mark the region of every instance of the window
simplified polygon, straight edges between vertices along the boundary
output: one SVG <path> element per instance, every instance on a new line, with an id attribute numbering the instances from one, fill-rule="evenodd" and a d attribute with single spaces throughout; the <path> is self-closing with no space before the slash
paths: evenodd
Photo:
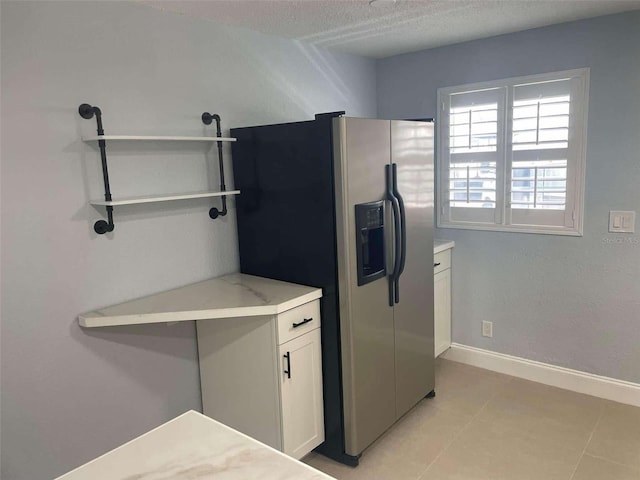
<path id="1" fill-rule="evenodd" d="M 439 140 L 438 159 L 438 227 L 462 228 L 571 235 L 582 235 L 587 107 L 589 75 L 589 69 L 575 70 L 438 89 L 439 118 L 437 124 Z"/>

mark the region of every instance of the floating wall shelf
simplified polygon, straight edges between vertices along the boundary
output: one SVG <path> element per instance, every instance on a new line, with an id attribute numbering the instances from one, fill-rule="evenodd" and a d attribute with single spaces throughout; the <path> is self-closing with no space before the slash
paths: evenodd
<path id="1" fill-rule="evenodd" d="M 142 136 L 120 135 L 99 135 L 97 136 L 83 137 L 83 141 L 90 142 L 102 140 L 115 141 L 182 141 L 205 142 L 235 142 L 236 138 L 226 137 L 209 137 L 175 136 Z"/>
<path id="2" fill-rule="evenodd" d="M 214 120 L 216 124 L 216 137 L 186 136 L 144 136 L 122 135 L 105 135 L 102 123 L 101 111 L 99 107 L 86 104 L 81 104 L 78 110 L 82 118 L 87 119 L 96 118 L 97 126 L 97 136 L 83 137 L 83 141 L 88 142 L 97 141 L 100 150 L 105 193 L 105 201 L 95 201 L 89 202 L 95 206 L 105 206 L 107 213 L 107 221 L 99 220 L 94 225 L 95 233 L 103 234 L 114 230 L 113 211 L 113 206 L 161 202 L 210 197 L 221 197 L 222 205 L 222 210 L 211 208 L 208 215 L 213 219 L 227 214 L 226 196 L 239 194 L 239 190 L 227 191 L 225 186 L 222 147 L 222 142 L 234 142 L 236 138 L 222 137 L 221 132 L 221 120 L 217 114 L 203 113 L 200 120 L 206 125 L 210 125 Z M 220 191 L 214 192 L 204 192 L 176 194 L 166 196 L 140 197 L 125 199 L 113 200 L 110 191 L 106 150 L 106 141 L 162 141 L 213 142 L 217 143 L 218 159 L 220 175 Z"/>
<path id="3" fill-rule="evenodd" d="M 128 198 L 112 201 L 95 200 L 90 202 L 93 206 L 116 206 L 160 202 L 191 199 L 214 197 L 239 194 L 240 190 L 232 190 L 234 191 L 214 192 L 203 192 L 188 194 L 180 194 L 168 196 L 142 197 L 136 197 Z"/>

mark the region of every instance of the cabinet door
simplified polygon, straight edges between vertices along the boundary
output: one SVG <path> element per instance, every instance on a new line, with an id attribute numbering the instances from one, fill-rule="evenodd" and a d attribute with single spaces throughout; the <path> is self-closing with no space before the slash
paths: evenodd
<path id="1" fill-rule="evenodd" d="M 322 386 L 321 353 L 321 344 L 320 329 L 316 329 L 279 346 L 281 362 L 282 423 L 283 429 L 283 452 L 297 459 L 301 458 L 324 441 L 324 428 Z"/>
<path id="2" fill-rule="evenodd" d="M 447 269 L 434 275 L 434 310 L 435 356 L 438 356 L 451 346 L 451 270 Z"/>

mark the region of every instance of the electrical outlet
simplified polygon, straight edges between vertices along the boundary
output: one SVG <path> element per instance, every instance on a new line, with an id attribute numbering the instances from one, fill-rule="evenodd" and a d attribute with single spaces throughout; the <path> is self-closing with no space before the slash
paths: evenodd
<path id="1" fill-rule="evenodd" d="M 492 337 L 493 335 L 493 323 L 489 321 L 483 321 L 482 324 L 482 335 L 485 337 Z"/>

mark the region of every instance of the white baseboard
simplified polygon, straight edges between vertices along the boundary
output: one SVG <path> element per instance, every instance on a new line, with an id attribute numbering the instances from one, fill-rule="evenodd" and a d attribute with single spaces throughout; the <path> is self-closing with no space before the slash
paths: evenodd
<path id="1" fill-rule="evenodd" d="M 530 360 L 455 343 L 441 356 L 446 359 L 525 379 L 560 388 L 640 407 L 640 384 L 610 378 Z"/>

